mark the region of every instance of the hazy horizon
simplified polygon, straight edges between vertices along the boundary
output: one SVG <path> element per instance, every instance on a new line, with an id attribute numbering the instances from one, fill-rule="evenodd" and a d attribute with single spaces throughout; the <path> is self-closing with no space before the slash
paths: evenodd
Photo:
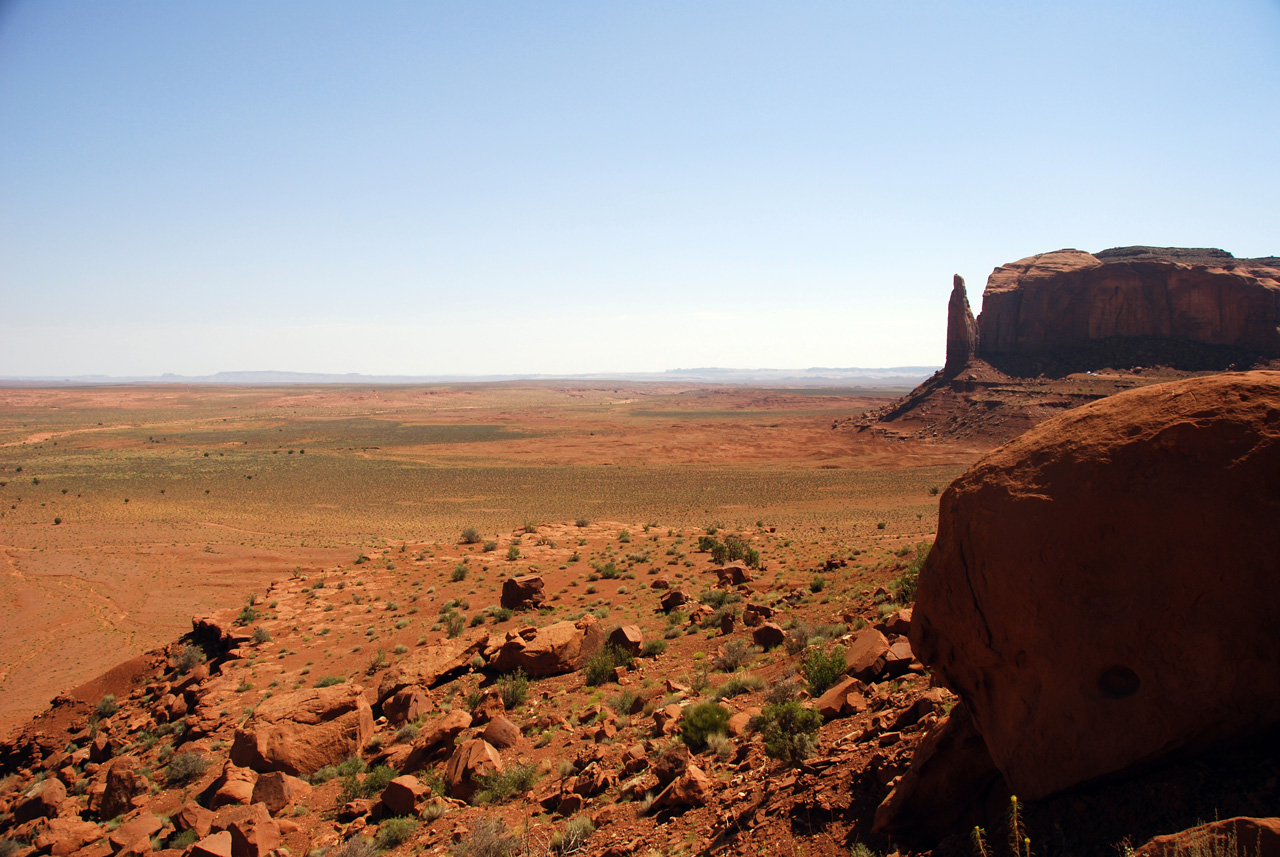
<path id="1" fill-rule="evenodd" d="M 940 366 L 952 273 L 966 277 L 975 311 L 992 268 L 1038 252 L 1134 245 L 1221 247 L 1241 258 L 1277 254 L 1274 94 L 1280 81 L 1280 4 L 1258 0 L 1066 5 L 912 3 L 477 4 L 242 2 L 170 4 L 8 0 L 0 9 L 0 377 L 210 375 L 238 365 L 332 374 L 456 376 L 657 373 L 674 366 Z"/>

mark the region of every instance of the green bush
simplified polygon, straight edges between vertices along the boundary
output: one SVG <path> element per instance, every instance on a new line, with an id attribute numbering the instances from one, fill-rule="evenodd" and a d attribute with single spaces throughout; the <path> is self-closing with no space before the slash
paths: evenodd
<path id="1" fill-rule="evenodd" d="M 166 848 L 171 850 L 184 851 L 190 846 L 194 844 L 199 838 L 198 832 L 194 829 L 190 829 L 180 832 L 176 832 L 168 838 L 165 844 Z"/>
<path id="2" fill-rule="evenodd" d="M 506 556 L 508 561 L 514 561 L 520 558 L 521 553 L 519 547 L 513 544 L 509 546 Z"/>
<path id="3" fill-rule="evenodd" d="M 459 636 L 464 628 L 466 623 L 465 616 L 455 611 L 452 611 L 445 616 L 446 633 L 449 638 L 455 638 Z"/>
<path id="4" fill-rule="evenodd" d="M 730 715 L 727 709 L 718 703 L 708 701 L 687 708 L 680 722 L 679 727 L 682 741 L 694 751 L 699 752 L 706 748 L 708 735 L 715 733 L 727 733 L 727 726 Z"/>
<path id="5" fill-rule="evenodd" d="M 811 756 L 816 741 L 815 736 L 822 723 L 822 717 L 818 712 L 805 708 L 794 700 L 780 704 L 766 706 L 755 722 L 764 740 L 766 755 L 789 765 L 794 765 Z"/>
<path id="6" fill-rule="evenodd" d="M 668 647 L 668 642 L 664 639 L 652 639 L 644 642 L 641 653 L 643 657 L 655 657 L 665 652 Z"/>
<path id="7" fill-rule="evenodd" d="M 467 565 L 463 563 L 458 563 L 454 568 L 451 574 L 451 580 L 454 582 L 458 582 L 463 581 L 467 577 L 468 569 Z"/>
<path id="8" fill-rule="evenodd" d="M 761 650 L 757 647 L 752 645 L 744 639 L 734 638 L 727 641 L 715 658 L 715 667 L 727 673 L 732 673 L 748 665 Z"/>
<path id="9" fill-rule="evenodd" d="M 416 820 L 406 817 L 395 817 L 382 822 L 379 826 L 375 841 L 375 845 L 381 850 L 389 850 L 398 846 L 409 840 L 418 827 Z"/>
<path id="10" fill-rule="evenodd" d="M 825 578 L 819 575 L 812 579 L 809 585 L 811 592 L 816 594 L 822 591 L 825 587 L 827 582 Z"/>
<path id="11" fill-rule="evenodd" d="M 495 683 L 506 710 L 511 711 L 525 702 L 528 694 L 529 680 L 527 675 L 523 669 L 518 669 L 514 672 L 499 677 Z"/>
<path id="12" fill-rule="evenodd" d="M 905 606 L 914 602 L 917 590 L 919 572 L 923 567 L 932 549 L 932 544 L 927 542 L 919 542 L 916 547 L 916 556 L 909 562 L 907 566 L 890 585 L 891 590 L 895 601 Z"/>
<path id="13" fill-rule="evenodd" d="M 605 683 L 613 679 L 615 668 L 621 666 L 630 667 L 634 662 L 634 656 L 629 652 L 608 643 L 600 650 L 588 658 L 583 667 L 583 672 L 586 684 L 593 686 Z"/>
<path id="14" fill-rule="evenodd" d="M 259 644 L 271 641 L 273 639 L 269 631 L 263 626 L 256 626 L 254 630 L 252 638 L 254 642 Z"/>
<path id="15" fill-rule="evenodd" d="M 534 763 L 515 765 L 504 770 L 480 778 L 479 787 L 475 795 L 475 803 L 480 804 L 498 803 L 529 791 L 538 779 L 538 769 Z"/>
<path id="16" fill-rule="evenodd" d="M 478 530 L 474 527 L 467 527 L 462 531 L 460 540 L 462 544 L 469 545 L 481 542 L 481 536 Z"/>
<path id="17" fill-rule="evenodd" d="M 315 688 L 323 688 L 333 686 L 344 682 L 345 680 L 344 676 L 329 675 L 318 680 L 315 684 Z"/>
<path id="18" fill-rule="evenodd" d="M 176 651 L 174 658 L 174 666 L 178 673 L 185 674 L 204 661 L 205 655 L 202 649 L 195 645 L 185 644 Z"/>
<path id="19" fill-rule="evenodd" d="M 847 661 L 843 650 L 837 647 L 825 651 L 816 647 L 806 654 L 801 665 L 812 696 L 818 696 L 832 686 L 847 669 Z"/>
<path id="20" fill-rule="evenodd" d="M 117 712 L 119 708 L 116 698 L 113 694 L 106 694 L 99 702 L 96 707 L 95 712 L 99 718 L 109 717 Z"/>
<path id="21" fill-rule="evenodd" d="M 259 614 L 252 605 L 245 605 L 240 612 L 235 620 L 235 624 L 239 626 L 246 626 L 259 619 Z"/>
<path id="22" fill-rule="evenodd" d="M 210 764 L 208 759 L 196 752 L 180 752 L 171 756 L 167 768 L 166 781 L 170 784 L 175 784 L 188 782 L 201 776 L 208 768 Z"/>
<path id="23" fill-rule="evenodd" d="M 498 546 L 497 542 L 492 540 L 488 540 L 483 542 L 482 548 L 483 552 L 492 552 L 496 550 Z"/>
<path id="24" fill-rule="evenodd" d="M 570 854 L 575 853 L 583 849 L 587 841 L 595 831 L 595 825 L 588 816 L 578 816 L 567 821 L 563 830 L 553 834 L 549 844 L 551 852 L 559 854 Z"/>
<path id="25" fill-rule="evenodd" d="M 521 844 L 518 838 L 512 835 L 504 822 L 499 818 L 492 816 L 483 816 L 474 823 L 469 834 L 458 841 L 451 850 L 451 857 L 514 857 L 520 850 Z"/>

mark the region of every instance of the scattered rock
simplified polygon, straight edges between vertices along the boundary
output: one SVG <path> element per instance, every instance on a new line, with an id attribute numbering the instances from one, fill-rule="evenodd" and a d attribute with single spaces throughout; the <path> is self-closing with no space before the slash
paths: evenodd
<path id="1" fill-rule="evenodd" d="M 337 764 L 359 751 L 373 734 L 372 711 L 357 685 L 342 684 L 337 686 L 282 693 L 261 702 L 247 725 L 236 730 L 230 758 L 237 764 L 260 772 L 281 771 L 295 775 L 312 773 L 325 765 Z"/>
<path id="2" fill-rule="evenodd" d="M 498 716 L 489 721 L 481 736 L 487 742 L 500 750 L 525 747 L 527 744 L 519 728 L 510 720 L 504 716 Z"/>
<path id="3" fill-rule="evenodd" d="M 544 580 L 538 575 L 527 575 L 508 579 L 504 582 L 500 599 L 500 603 L 502 607 L 513 610 L 522 610 L 537 609 L 545 602 L 544 587 Z"/>
<path id="4" fill-rule="evenodd" d="M 45 778 L 23 792 L 11 810 L 14 822 L 23 823 L 39 818 L 52 818 L 58 814 L 58 807 L 67 798 L 67 792 L 64 784 L 56 778 Z"/>
<path id="5" fill-rule="evenodd" d="M 752 636 L 753 642 L 766 651 L 783 644 L 786 639 L 786 632 L 777 624 L 770 622 L 766 622 L 753 629 Z"/>
<path id="6" fill-rule="evenodd" d="M 415 815 L 420 804 L 430 797 L 432 789 L 411 775 L 405 775 L 393 779 L 383 791 L 380 798 L 388 814 L 395 816 L 404 816 Z"/>
<path id="7" fill-rule="evenodd" d="M 540 628 L 528 628 L 508 634 L 492 665 L 501 673 L 523 669 L 528 676 L 536 678 L 566 673 L 579 669 L 591 655 L 600 650 L 604 643 L 604 633 L 595 617 L 587 614 L 576 622 L 560 622 Z"/>
<path id="8" fill-rule="evenodd" d="M 108 768 L 105 784 L 99 811 L 100 818 L 109 819 L 129 811 L 132 807 L 132 798 L 147 793 L 149 786 L 147 780 L 140 772 L 141 762 L 137 757 L 129 756 L 115 759 Z"/>
<path id="9" fill-rule="evenodd" d="M 660 605 L 663 612 L 669 613 L 683 606 L 691 601 L 690 596 L 682 590 L 676 589 L 668 589 L 660 599 Z"/>
<path id="10" fill-rule="evenodd" d="M 451 796 L 463 800 L 469 800 L 478 788 L 480 779 L 487 775 L 503 771 L 504 767 L 500 756 L 496 749 L 482 739 L 471 739 L 459 745 L 448 762 L 445 777 Z"/>
<path id="11" fill-rule="evenodd" d="M 453 709 L 442 716 L 425 724 L 419 731 L 413 742 L 411 751 L 400 769 L 406 773 L 418 770 L 454 747 L 455 739 L 471 726 L 472 720 L 470 714 L 460 709 Z"/>
<path id="12" fill-rule="evenodd" d="M 204 838 L 195 843 L 189 851 L 189 857 L 232 857 L 232 834 L 227 831 L 220 831 Z"/>
<path id="13" fill-rule="evenodd" d="M 717 573 L 718 585 L 723 587 L 738 586 L 753 580 L 752 571 L 743 562 L 736 562 L 713 570 Z"/>
<path id="14" fill-rule="evenodd" d="M 298 778 L 282 772 L 269 772 L 258 777 L 251 795 L 251 803 L 263 803 L 273 816 L 288 806 L 297 803 L 303 802 L 310 796 L 311 786 L 306 782 Z"/>
<path id="15" fill-rule="evenodd" d="M 847 673 L 863 682 L 871 682 L 879 678 L 884 672 L 891 645 L 883 634 L 874 628 L 865 628 L 858 632 L 845 650 L 846 663 L 848 664 Z"/>
<path id="16" fill-rule="evenodd" d="M 265 857 L 278 848 L 281 842 L 279 827 L 264 804 L 253 804 L 247 813 L 229 824 L 228 830 L 231 835 L 231 857 Z"/>
<path id="17" fill-rule="evenodd" d="M 383 702 L 382 710 L 389 723 L 398 726 L 405 723 L 417 721 L 427 714 L 432 708 L 431 702 L 421 688 L 416 685 L 402 688 L 394 693 Z"/>
<path id="18" fill-rule="evenodd" d="M 746 627 L 757 627 L 772 618 L 776 611 L 772 608 L 765 605 L 759 604 L 748 603 L 743 609 L 742 615 L 743 623 Z"/>
<path id="19" fill-rule="evenodd" d="M 1236 817 L 1199 826 L 1173 834 L 1155 837 L 1134 851 L 1135 857 L 1180 857 L 1184 855 L 1222 855 L 1226 857 L 1280 857 L 1280 818 Z"/>
<path id="20" fill-rule="evenodd" d="M 237 805 L 250 805 L 253 801 L 253 796 L 258 776 L 252 769 L 238 766 L 229 760 L 224 765 L 221 775 L 215 783 L 215 791 L 210 801 L 210 808 L 216 810 L 224 806 Z"/>
<path id="21" fill-rule="evenodd" d="M 641 629 L 636 625 L 626 625 L 613 629 L 608 638 L 608 643 L 619 649 L 627 652 L 634 656 L 640 656 L 643 646 L 643 635 Z"/>

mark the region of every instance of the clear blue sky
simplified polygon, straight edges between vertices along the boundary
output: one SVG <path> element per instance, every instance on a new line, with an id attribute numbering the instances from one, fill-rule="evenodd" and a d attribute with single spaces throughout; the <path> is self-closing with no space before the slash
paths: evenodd
<path id="1" fill-rule="evenodd" d="M 1265 0 L 1034 3 L 882 2 L 385 3 L 0 1 L 0 376 L 186 373 L 257 369 L 408 374 L 639 371 L 699 366 L 780 368 L 941 364 L 950 274 L 965 275 L 975 307 L 992 267 L 1041 251 L 1136 244 L 1218 246 L 1242 256 L 1280 254 L 1280 2 Z"/>

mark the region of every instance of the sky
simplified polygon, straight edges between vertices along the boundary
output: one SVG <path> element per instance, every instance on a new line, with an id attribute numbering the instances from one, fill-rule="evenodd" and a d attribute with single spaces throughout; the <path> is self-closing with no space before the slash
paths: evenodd
<path id="1" fill-rule="evenodd" d="M 976 313 L 985 279 L 997 265 L 1064 246 L 1093 251 L 1132 244 L 1221 247 L 1239 256 L 1280 255 L 1280 1 L 1253 0 L 1030 3 L 882 2 L 429 2 L 0 0 L 0 377 L 186 374 L 257 370 L 411 375 L 642 372 L 694 367 L 777 368 L 941 365 L 952 273 L 964 275 Z"/>

